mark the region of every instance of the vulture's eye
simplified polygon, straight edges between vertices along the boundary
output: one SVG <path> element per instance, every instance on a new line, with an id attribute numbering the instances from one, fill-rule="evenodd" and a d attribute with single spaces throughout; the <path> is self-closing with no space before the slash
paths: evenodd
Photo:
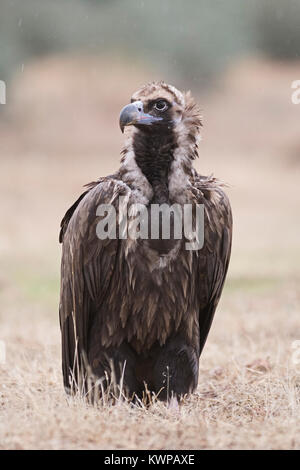
<path id="1" fill-rule="evenodd" d="M 168 103 L 164 100 L 160 100 L 158 101 L 154 104 L 154 108 L 159 111 L 165 111 L 168 107 Z"/>

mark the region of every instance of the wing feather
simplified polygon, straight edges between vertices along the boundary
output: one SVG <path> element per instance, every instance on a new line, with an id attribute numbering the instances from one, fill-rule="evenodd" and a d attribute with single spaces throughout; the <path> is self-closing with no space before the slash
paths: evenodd
<path id="1" fill-rule="evenodd" d="M 61 289 L 59 314 L 62 337 L 62 363 L 65 389 L 70 390 L 72 381 L 71 376 L 73 370 L 75 377 L 75 383 L 80 381 L 78 367 L 73 368 L 76 361 L 76 343 L 77 347 L 81 379 L 84 374 L 83 354 L 87 353 L 89 328 L 96 308 L 101 302 L 109 285 L 116 261 L 116 255 L 118 247 L 118 240 L 100 240 L 96 234 L 96 226 L 99 220 L 96 214 L 98 205 L 111 203 L 113 195 L 120 189 L 116 181 L 106 178 L 95 184 L 76 201 L 66 214 L 62 222 L 61 237 L 63 243 L 61 273 Z"/>
<path id="2" fill-rule="evenodd" d="M 201 354 L 207 338 L 222 291 L 227 273 L 231 250 L 232 232 L 232 215 L 229 200 L 219 183 L 214 178 L 207 178 L 203 181 L 199 177 L 196 181 L 195 185 L 200 190 L 197 203 L 205 205 L 205 236 L 203 252 L 198 257 L 198 271 L 197 275 L 198 281 L 200 301 L 199 317 L 200 339 L 200 354 Z"/>

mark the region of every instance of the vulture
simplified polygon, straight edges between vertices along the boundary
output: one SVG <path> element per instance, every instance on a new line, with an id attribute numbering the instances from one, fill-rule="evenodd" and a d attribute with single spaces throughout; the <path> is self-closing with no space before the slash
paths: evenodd
<path id="1" fill-rule="evenodd" d="M 120 112 L 120 127 L 126 138 L 119 170 L 86 185 L 86 189 L 66 213 L 61 223 L 60 240 L 62 244 L 61 287 L 59 312 L 62 343 L 62 367 L 65 390 L 70 394 L 79 389 L 88 392 L 98 387 L 101 397 L 112 381 L 120 386 L 127 397 L 144 397 L 145 389 L 166 402 L 172 397 L 180 398 L 193 392 L 198 384 L 199 359 L 207 338 L 224 283 L 230 257 L 232 233 L 232 218 L 230 204 L 221 182 L 212 176 L 202 176 L 193 168 L 193 162 L 198 155 L 198 144 L 202 122 L 200 109 L 189 92 L 183 92 L 164 82 L 152 82 L 142 87 L 132 95 L 131 101 Z M 181 237 L 163 237 L 160 217 L 158 237 L 124 236 L 121 226 L 129 206 L 146 208 L 146 217 L 151 225 L 151 206 L 156 205 L 170 207 L 175 204 L 182 208 L 186 205 L 203 207 L 203 244 L 195 249 L 187 249 L 188 236 L 184 233 Z M 108 214 L 99 208 L 113 208 L 116 215 L 117 231 L 107 231 L 107 237 L 98 237 L 97 226 Z M 170 219 L 170 226 L 174 225 L 174 213 Z"/>

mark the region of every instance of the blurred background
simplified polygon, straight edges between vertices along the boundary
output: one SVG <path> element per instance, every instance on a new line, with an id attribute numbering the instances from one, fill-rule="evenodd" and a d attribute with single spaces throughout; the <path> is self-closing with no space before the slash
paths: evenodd
<path id="1" fill-rule="evenodd" d="M 118 128 L 119 111 L 128 101 L 133 91 L 149 80 L 163 79 L 183 90 L 191 89 L 202 108 L 204 125 L 197 169 L 204 174 L 212 173 L 230 185 L 227 191 L 232 202 L 234 221 L 233 253 L 225 292 L 256 297 L 261 292 L 273 293 L 285 285 L 290 307 L 298 309 L 299 292 L 295 289 L 300 273 L 300 223 L 299 210 L 300 138 L 299 133 L 300 105 L 292 104 L 292 82 L 300 78 L 300 0 L 206 1 L 153 0 L 149 2 L 138 0 L 0 0 L 0 79 L 6 82 L 6 104 L 0 105 L 0 195 L 1 199 L 0 260 L 0 283 L 1 335 L 5 337 L 5 328 L 22 339 L 25 323 L 32 341 L 31 328 L 35 324 L 34 338 L 38 338 L 37 325 L 41 325 L 41 339 L 59 344 L 58 325 L 59 274 L 61 248 L 58 243 L 59 224 L 66 210 L 81 192 L 83 185 L 118 168 L 123 137 Z"/>

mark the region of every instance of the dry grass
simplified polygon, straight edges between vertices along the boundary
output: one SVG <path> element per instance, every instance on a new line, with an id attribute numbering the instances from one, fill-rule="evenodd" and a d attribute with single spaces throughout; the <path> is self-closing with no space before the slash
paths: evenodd
<path id="1" fill-rule="evenodd" d="M 1 448 L 65 448 L 148 449 L 259 448 L 287 449 L 300 447 L 300 393 L 300 366 L 293 365 L 291 344 L 299 327 L 299 309 L 300 291 L 283 284 L 280 289 L 269 287 L 259 294 L 251 292 L 243 293 L 229 284 L 211 335 L 202 358 L 199 386 L 195 394 L 184 401 L 179 410 L 168 408 L 163 403 L 157 403 L 146 409 L 131 406 L 121 402 L 115 406 L 106 405 L 95 408 L 78 399 L 67 399 L 62 388 L 57 325 L 51 320 L 39 319 L 39 311 L 27 316 L 30 326 L 23 321 L 19 332 L 11 324 L 6 333 L 8 352 L 7 364 L 1 367 L 1 397 L 0 422 Z"/>
<path id="2" fill-rule="evenodd" d="M 195 394 L 184 401 L 178 411 L 158 402 L 147 408 L 139 408 L 120 402 L 115 406 L 91 407 L 81 400 L 67 398 L 63 391 L 60 364 L 60 336 L 58 322 L 59 261 L 60 251 L 57 241 L 59 219 L 84 183 L 116 168 L 121 139 L 115 126 L 115 114 L 106 122 L 100 112 L 99 122 L 105 143 L 86 123 L 87 110 L 82 118 L 86 133 L 79 138 L 76 131 L 69 135 L 61 115 L 57 127 L 54 119 L 47 125 L 45 106 L 51 116 L 56 102 L 49 98 L 52 108 L 44 102 L 41 110 L 36 102 L 44 90 L 36 90 L 36 97 L 27 94 L 23 82 L 22 99 L 35 102 L 35 118 L 22 130 L 23 117 L 18 114 L 17 91 L 14 106 L 9 111 L 14 118 L 11 126 L 9 118 L 0 128 L 6 159 L 2 158 L 0 191 L 2 227 L 0 238 L 1 272 L 0 276 L 1 328 L 0 339 L 7 343 L 7 362 L 0 366 L 0 449 L 44 448 L 167 449 L 212 449 L 262 448 L 291 449 L 300 448 L 300 366 L 292 362 L 292 342 L 300 339 L 299 316 L 300 306 L 299 231 L 299 166 L 287 158 L 294 136 L 293 120 L 285 103 L 284 86 L 296 78 L 294 69 L 279 69 L 278 74 L 273 66 L 271 79 L 276 82 L 277 107 L 281 115 L 281 141 L 276 133 L 276 148 L 283 149 L 278 154 L 268 140 L 263 147 L 263 133 L 270 136 L 273 116 L 260 101 L 270 99 L 267 88 L 255 103 L 257 86 L 247 88 L 246 83 L 253 69 L 236 71 L 221 100 L 218 94 L 208 98 L 204 105 L 208 128 L 198 168 L 213 172 L 233 185 L 229 192 L 233 206 L 235 225 L 233 256 L 227 284 L 201 362 L 199 385 Z M 245 120 L 243 94 L 246 87 L 248 91 L 247 103 L 252 107 L 248 119 L 254 123 L 255 110 L 260 110 L 259 123 L 255 129 L 260 146 L 249 148 L 252 129 L 236 126 Z M 79 139 L 83 149 L 91 132 L 95 142 L 86 154 L 76 146 Z M 255 64 L 255 76 L 259 84 L 267 82 L 268 66 L 262 68 L 261 80 Z M 34 76 L 43 77 L 45 64 L 34 68 Z M 60 84 L 61 65 L 57 64 L 58 78 L 52 77 L 51 85 Z M 124 102 L 120 103 L 123 89 L 119 91 L 115 112 Z M 99 153 L 112 158 L 101 160 L 96 154 L 99 147 Z M 74 72 L 72 63 L 70 75 L 74 87 Z M 88 108 L 96 113 L 98 106 L 93 104 Z M 96 81 L 94 94 L 101 89 Z M 237 143 L 232 137 L 237 127 Z M 79 128 L 81 119 L 72 121 Z M 21 132 L 17 143 L 15 137 L 17 131 Z M 54 134 L 58 136 L 57 142 L 51 141 Z M 68 70 L 63 77 L 68 83 Z M 227 106 L 231 96 L 232 107 Z M 68 102 L 61 105 L 67 110 Z M 95 122 L 97 116 L 88 119 Z"/>

